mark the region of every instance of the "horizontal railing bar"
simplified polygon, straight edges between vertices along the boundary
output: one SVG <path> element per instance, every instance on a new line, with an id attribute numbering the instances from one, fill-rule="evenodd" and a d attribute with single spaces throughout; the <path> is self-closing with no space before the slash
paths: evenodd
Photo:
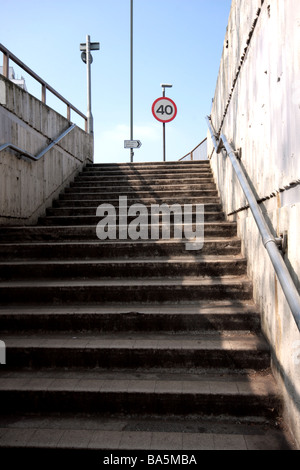
<path id="1" fill-rule="evenodd" d="M 27 73 L 31 76 L 43 86 L 43 88 L 48 90 L 76 113 L 85 120 L 88 118 L 79 110 L 74 106 L 59 93 L 44 80 L 31 69 L 24 63 L 19 59 L 4 46 L 0 42 L 0 51 L 6 55 L 10 59 L 20 67 Z"/>
<path id="2" fill-rule="evenodd" d="M 15 145 L 11 143 L 6 143 L 0 146 L 0 152 L 5 149 L 10 148 L 15 151 L 19 153 L 22 156 L 24 156 L 32 160 L 37 161 L 39 160 L 50 150 L 58 143 L 76 127 L 76 126 L 77 125 L 73 124 L 57 138 L 53 141 L 42 151 L 36 156 L 27 151 L 22 149 Z"/>
<path id="3" fill-rule="evenodd" d="M 294 318 L 299 331 L 300 331 L 300 297 L 294 282 L 279 250 L 277 240 L 273 237 L 251 188 L 249 183 L 236 155 L 236 153 L 223 133 L 217 141 L 217 136 L 209 118 L 207 118 L 211 135 L 214 145 L 216 153 L 220 153 L 223 145 L 230 159 L 238 179 L 245 195 L 254 218 L 262 238 L 263 243 L 268 253 L 281 286 Z"/>

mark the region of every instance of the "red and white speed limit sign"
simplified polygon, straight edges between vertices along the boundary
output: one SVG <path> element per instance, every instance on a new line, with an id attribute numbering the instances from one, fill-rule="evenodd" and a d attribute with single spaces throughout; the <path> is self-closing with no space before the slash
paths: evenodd
<path id="1" fill-rule="evenodd" d="M 152 108 L 152 112 L 154 117 L 159 121 L 163 123 L 167 123 L 170 122 L 175 119 L 175 118 L 177 114 L 177 107 L 173 100 L 169 98 L 165 97 L 160 97 L 153 103 Z"/>

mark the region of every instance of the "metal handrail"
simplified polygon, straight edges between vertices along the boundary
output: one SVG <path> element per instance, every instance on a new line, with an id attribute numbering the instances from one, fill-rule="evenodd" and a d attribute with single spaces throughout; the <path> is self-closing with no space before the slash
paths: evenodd
<path id="1" fill-rule="evenodd" d="M 46 91 L 49 91 L 60 100 L 67 105 L 67 118 L 70 122 L 71 118 L 71 110 L 72 110 L 85 120 L 85 129 L 87 132 L 87 116 L 86 116 L 61 95 L 52 87 L 25 64 L 4 46 L 0 42 L 0 50 L 3 54 L 3 76 L 9 80 L 9 60 L 11 59 L 14 63 L 20 67 L 42 85 L 41 101 L 46 104 Z"/>
<path id="2" fill-rule="evenodd" d="M 19 153 L 20 153 L 21 156 L 25 156 L 31 160 L 37 161 L 39 160 L 58 143 L 76 127 L 76 124 L 72 124 L 71 126 L 58 137 L 54 140 L 43 150 L 37 155 L 35 156 L 29 152 L 20 148 L 15 145 L 11 143 L 6 143 L 0 146 L 0 152 L 5 149 L 10 148 L 15 151 Z"/>
<path id="3" fill-rule="evenodd" d="M 268 253 L 290 308 L 299 331 L 300 331 L 300 297 L 294 282 L 279 250 L 278 245 L 278 240 L 273 237 L 255 197 L 239 162 L 237 154 L 227 140 L 224 134 L 217 135 L 212 125 L 210 117 L 207 116 L 206 118 L 216 153 L 220 153 L 223 147 L 224 147 L 230 159 L 236 174 L 247 200 L 262 238 L 263 243 Z"/>

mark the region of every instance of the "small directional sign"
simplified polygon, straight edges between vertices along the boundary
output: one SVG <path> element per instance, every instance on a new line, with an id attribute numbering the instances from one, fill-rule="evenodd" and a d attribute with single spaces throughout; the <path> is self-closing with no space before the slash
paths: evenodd
<path id="1" fill-rule="evenodd" d="M 99 50 L 100 48 L 100 44 L 101 43 L 97 42 L 92 43 L 94 42 L 90 43 L 90 51 L 95 50 Z M 86 43 L 81 43 L 80 46 L 80 51 L 85 51 L 86 53 Z"/>
<path id="2" fill-rule="evenodd" d="M 134 149 L 139 149 L 142 145 L 141 141 L 137 140 L 125 140 L 124 143 L 124 148 L 127 149 L 131 149 L 136 148 Z"/>

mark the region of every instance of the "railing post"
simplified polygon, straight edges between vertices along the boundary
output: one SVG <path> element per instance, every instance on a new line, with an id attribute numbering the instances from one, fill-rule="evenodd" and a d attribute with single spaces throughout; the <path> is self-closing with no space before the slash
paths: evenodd
<path id="1" fill-rule="evenodd" d="M 42 87 L 42 95 L 41 100 L 45 105 L 46 103 L 46 89 L 47 89 L 45 84 L 43 82 Z"/>
<path id="2" fill-rule="evenodd" d="M 3 73 L 4 77 L 9 78 L 9 54 L 3 53 Z"/>
<path id="3" fill-rule="evenodd" d="M 67 118 L 69 122 L 71 119 L 71 109 L 69 105 L 67 105 Z"/>

